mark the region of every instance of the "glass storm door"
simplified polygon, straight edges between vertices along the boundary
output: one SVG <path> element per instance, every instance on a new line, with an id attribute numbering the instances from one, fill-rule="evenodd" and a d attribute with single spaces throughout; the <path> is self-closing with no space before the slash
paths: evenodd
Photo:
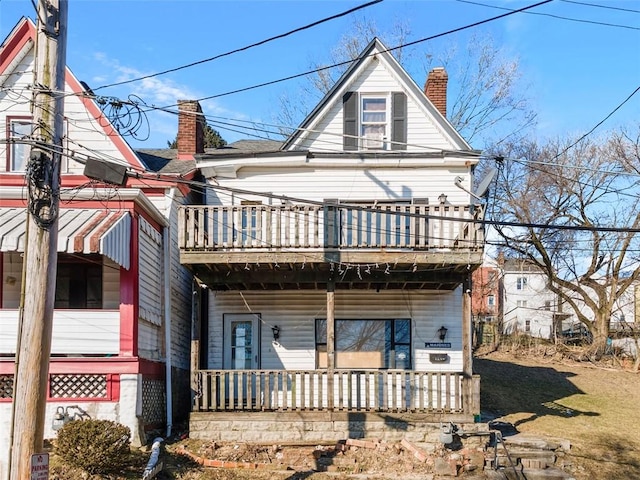
<path id="1" fill-rule="evenodd" d="M 259 317 L 253 314 L 224 314 L 225 326 L 225 350 L 224 368 L 236 370 L 250 370 L 259 368 Z"/>

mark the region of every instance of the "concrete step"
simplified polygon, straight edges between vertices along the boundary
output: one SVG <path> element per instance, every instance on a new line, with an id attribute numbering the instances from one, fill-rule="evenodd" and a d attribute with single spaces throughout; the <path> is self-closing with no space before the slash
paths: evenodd
<path id="1" fill-rule="evenodd" d="M 490 470 L 485 471 L 488 479 L 495 480 L 576 480 L 573 476 L 560 469 L 554 467 L 538 469 L 536 468 L 522 468 L 521 466 L 517 466 L 515 472 L 513 468 L 507 468 L 496 471 Z"/>

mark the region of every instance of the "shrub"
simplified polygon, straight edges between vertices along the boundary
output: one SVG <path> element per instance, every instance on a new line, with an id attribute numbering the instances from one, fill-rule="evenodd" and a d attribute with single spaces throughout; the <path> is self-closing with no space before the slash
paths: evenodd
<path id="1" fill-rule="evenodd" d="M 57 440 L 55 444 L 54 453 L 59 456 L 69 465 L 80 468 L 91 474 L 112 472 L 120 470 L 127 461 L 130 454 L 130 429 L 122 424 L 107 420 L 88 419 L 71 421 L 63 426 L 57 433 Z"/>

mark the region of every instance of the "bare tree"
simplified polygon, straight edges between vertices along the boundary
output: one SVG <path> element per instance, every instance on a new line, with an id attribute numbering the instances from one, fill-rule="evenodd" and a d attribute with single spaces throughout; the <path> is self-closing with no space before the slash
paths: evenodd
<path id="1" fill-rule="evenodd" d="M 590 354 L 600 355 L 604 352 L 608 339 L 611 315 L 617 299 L 629 289 L 640 276 L 639 250 L 640 204 L 637 200 L 638 176 L 629 174 L 631 164 L 640 169 L 638 141 L 621 135 L 613 135 L 602 141 L 584 139 L 578 143 L 567 141 L 551 141 L 542 145 L 531 142 L 512 145 L 503 155 L 509 158 L 501 161 L 492 216 L 499 222 L 496 229 L 507 249 L 541 268 L 548 276 L 550 288 L 588 329 L 593 337 Z"/>
<path id="2" fill-rule="evenodd" d="M 522 75 L 518 58 L 508 58 L 496 44 L 491 36 L 485 35 L 473 36 L 463 50 L 452 44 L 438 53 L 431 51 L 431 44 L 425 43 L 409 48 L 395 48 L 408 42 L 410 30 L 406 22 L 396 21 L 389 31 L 381 32 L 372 21 L 363 18 L 355 21 L 348 34 L 342 37 L 325 62 L 312 62 L 312 68 L 316 69 L 356 59 L 372 38 L 380 37 L 398 61 L 410 72 L 409 64 L 416 65 L 420 78 L 414 78 L 420 87 L 424 84 L 429 70 L 436 66 L 444 66 L 449 73 L 449 106 L 448 119 L 469 143 L 476 142 L 482 147 L 521 138 L 530 126 L 535 125 L 536 116 L 530 105 L 526 86 L 521 83 Z M 289 135 L 321 98 L 332 87 L 349 65 L 341 65 L 335 68 L 320 70 L 301 84 L 294 95 L 285 94 L 280 99 L 281 108 L 274 121 L 280 125 L 280 133 L 285 136 Z M 417 56 L 419 50 L 428 52 Z"/>
<path id="3" fill-rule="evenodd" d="M 314 75 L 310 76 L 298 87 L 298 91 L 292 94 L 285 93 L 280 98 L 280 110 L 275 120 L 280 126 L 280 131 L 283 136 L 288 136 L 320 100 L 333 86 L 348 67 L 344 62 L 357 59 L 369 42 L 375 37 L 381 38 L 389 47 L 401 45 L 405 43 L 410 32 L 407 23 L 399 20 L 395 21 L 389 31 L 381 32 L 373 21 L 365 17 L 360 17 L 355 20 L 350 28 L 349 33 L 342 36 L 336 46 L 332 49 L 328 58 L 324 61 L 313 60 L 310 64 L 310 69 L 317 71 Z M 401 64 L 406 58 L 407 53 L 404 49 L 400 48 L 391 52 Z M 334 68 L 324 68 L 336 64 L 341 64 Z"/>
<path id="4" fill-rule="evenodd" d="M 456 45 L 451 45 L 438 54 L 425 54 L 424 77 L 434 66 L 444 66 L 448 72 L 450 81 L 455 90 L 449 108 L 448 119 L 469 143 L 480 142 L 483 146 L 498 145 L 505 142 L 519 140 L 535 124 L 536 115 L 531 106 L 527 93 L 528 89 L 522 82 L 522 72 L 518 58 L 507 56 L 489 34 L 479 34 L 471 37 L 467 44 L 462 49 Z"/>

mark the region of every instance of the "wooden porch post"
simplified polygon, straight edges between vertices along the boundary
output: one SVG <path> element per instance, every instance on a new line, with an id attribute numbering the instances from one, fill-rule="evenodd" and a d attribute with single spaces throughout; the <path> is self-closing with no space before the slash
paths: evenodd
<path id="1" fill-rule="evenodd" d="M 335 359 L 335 281 L 331 279 L 327 284 L 327 319 L 326 323 L 327 327 L 327 384 L 327 404 L 329 411 L 333 410 L 334 404 L 334 381 Z"/>
<path id="2" fill-rule="evenodd" d="M 462 332 L 463 373 L 463 409 L 466 414 L 473 415 L 480 412 L 472 411 L 474 403 L 473 400 L 473 379 L 472 356 L 472 336 L 471 313 L 471 286 L 470 277 L 469 275 L 463 284 Z"/>

